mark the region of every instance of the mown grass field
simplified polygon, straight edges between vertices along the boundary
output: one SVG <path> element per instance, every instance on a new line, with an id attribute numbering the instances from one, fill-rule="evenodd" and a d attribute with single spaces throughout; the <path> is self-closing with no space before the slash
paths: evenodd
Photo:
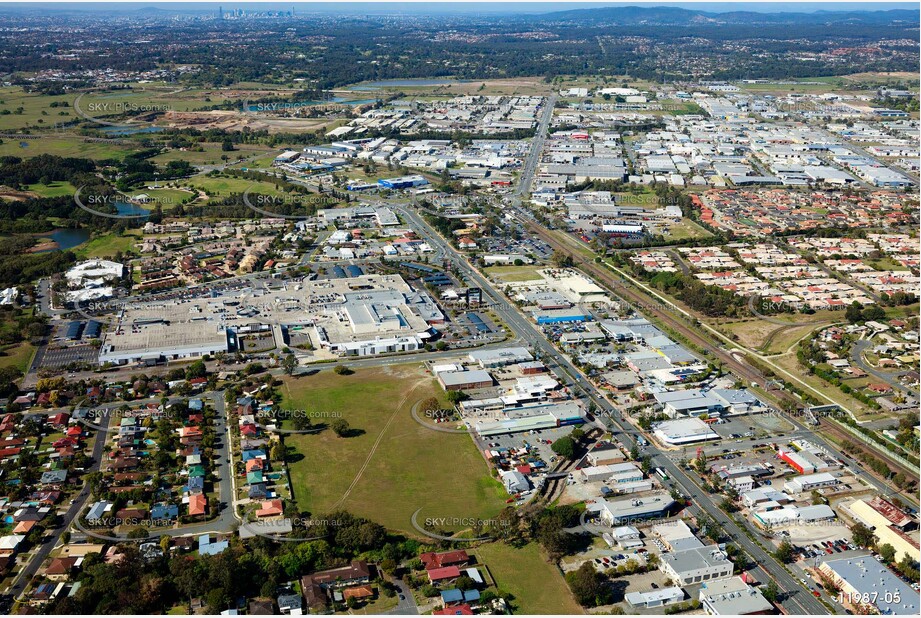
<path id="1" fill-rule="evenodd" d="M 137 148 L 127 145 L 99 142 L 84 142 L 81 138 L 74 136 L 50 136 L 37 139 L 21 140 L 10 138 L 3 138 L 0 144 L 0 156 L 13 156 L 25 158 L 46 154 L 68 157 L 86 158 L 95 160 L 110 159 L 121 159 L 132 152 L 136 152 Z M 27 145 L 21 147 L 21 142 Z"/>
<path id="2" fill-rule="evenodd" d="M 71 183 L 62 181 L 56 181 L 47 185 L 37 184 L 28 185 L 26 189 L 35 193 L 41 197 L 56 197 L 73 195 L 76 189 Z"/>
<path id="3" fill-rule="evenodd" d="M 495 579 L 498 588 L 512 594 L 515 598 L 512 603 L 515 614 L 552 614 L 561 615 L 585 613 L 582 608 L 574 599 L 562 575 L 556 567 L 547 561 L 536 542 L 520 548 L 515 548 L 499 542 L 480 546 L 474 551 L 481 563 L 487 566 Z"/>
<path id="4" fill-rule="evenodd" d="M 27 372 L 35 352 L 35 347 L 26 341 L 9 346 L 3 346 L 0 350 L 0 367 L 14 367 L 20 370 L 24 374 Z"/>
<path id="5" fill-rule="evenodd" d="M 222 150 L 222 144 L 215 142 L 205 142 L 200 144 L 202 151 L 172 149 L 151 158 L 150 160 L 158 164 L 162 165 L 172 161 L 186 161 L 193 165 L 219 165 L 223 163 L 222 156 L 227 155 L 230 161 L 235 161 L 241 157 L 248 157 L 263 153 L 268 153 L 272 154 L 266 158 L 270 166 L 276 153 L 275 149 L 270 150 L 265 146 L 246 144 L 237 144 L 234 151 L 226 152 Z"/>
<path id="6" fill-rule="evenodd" d="M 234 193 L 241 194 L 251 187 L 252 192 L 264 195 L 279 196 L 285 194 L 284 190 L 277 188 L 273 183 L 265 182 L 254 182 L 250 180 L 230 177 L 216 177 L 205 175 L 200 175 L 183 182 L 183 185 L 204 190 L 210 197 L 227 197 Z"/>
<path id="7" fill-rule="evenodd" d="M 97 236 L 82 244 L 75 248 L 74 252 L 82 259 L 109 257 L 114 257 L 116 253 L 120 251 L 124 253 L 135 249 L 135 245 L 139 242 L 142 236 L 140 228 L 133 230 L 128 230 L 120 234 L 111 233 Z"/>
<path id="8" fill-rule="evenodd" d="M 315 375 L 284 379 L 282 409 L 306 410 L 321 416 L 341 415 L 359 435 L 341 438 L 328 429 L 316 434 L 288 434 L 284 440 L 289 449 L 291 479 L 295 498 L 302 509 L 318 514 L 339 508 L 370 518 L 392 529 L 419 537 L 410 522 L 414 511 L 424 509 L 420 517 L 493 517 L 504 507 L 507 495 L 499 483 L 489 476 L 488 466 L 468 435 L 443 433 L 424 428 L 413 419 L 410 413 L 413 404 L 423 399 L 442 394 L 432 377 L 415 364 L 358 370 L 352 375 L 340 376 L 327 369 Z M 313 424 L 334 420 L 317 418 Z"/>
<path id="9" fill-rule="evenodd" d="M 483 271 L 491 277 L 499 279 L 506 282 L 518 282 L 544 279 L 536 271 L 541 267 L 533 265 L 524 265 L 522 266 L 490 266 Z"/>

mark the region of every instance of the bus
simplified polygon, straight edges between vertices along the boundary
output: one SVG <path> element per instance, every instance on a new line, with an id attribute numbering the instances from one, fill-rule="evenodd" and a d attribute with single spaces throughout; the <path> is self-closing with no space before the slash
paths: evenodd
<path id="1" fill-rule="evenodd" d="M 665 481 L 669 480 L 669 478 L 667 474 L 663 468 L 659 467 L 658 467 L 656 468 L 655 469 L 655 474 L 660 477 L 661 480 Z"/>

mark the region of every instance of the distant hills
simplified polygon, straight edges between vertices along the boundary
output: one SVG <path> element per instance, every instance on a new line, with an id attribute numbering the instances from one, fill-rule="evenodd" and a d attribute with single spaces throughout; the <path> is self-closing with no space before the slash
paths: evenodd
<path id="1" fill-rule="evenodd" d="M 674 7 L 652 7 L 626 6 L 567 10 L 536 15 L 531 18 L 543 21 L 566 21 L 618 25 L 660 25 L 665 26 L 722 25 L 751 25 L 762 24 L 781 25 L 860 24 L 864 25 L 919 24 L 919 12 L 905 9 L 878 11 L 820 11 L 808 13 L 763 13 L 744 11 L 717 13 Z"/>

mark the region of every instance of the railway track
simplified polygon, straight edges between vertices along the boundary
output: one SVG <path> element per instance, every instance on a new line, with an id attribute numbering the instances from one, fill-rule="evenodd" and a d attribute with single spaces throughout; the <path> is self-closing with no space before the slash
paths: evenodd
<path id="1" fill-rule="evenodd" d="M 521 217 L 520 221 L 553 248 L 571 255 L 576 266 L 592 276 L 601 285 L 617 296 L 640 308 L 643 315 L 651 315 L 667 327 L 679 333 L 688 341 L 699 347 L 710 351 L 712 355 L 720 360 L 734 373 L 746 381 L 764 387 L 768 380 L 759 370 L 741 361 L 738 357 L 722 348 L 719 342 L 715 342 L 691 327 L 684 319 L 665 309 L 661 303 L 650 302 L 647 295 L 616 279 L 608 269 L 583 256 L 544 228 L 525 217 Z M 863 447 L 876 456 L 881 458 L 893 469 L 912 476 L 917 475 L 917 470 L 909 468 L 888 456 L 882 451 L 867 447 Z M 829 431 L 850 441 L 853 439 L 829 420 L 820 417 L 818 420 L 823 431 Z M 803 402 L 784 391 L 772 391 L 774 398 L 781 402 L 789 401 L 799 406 Z"/>

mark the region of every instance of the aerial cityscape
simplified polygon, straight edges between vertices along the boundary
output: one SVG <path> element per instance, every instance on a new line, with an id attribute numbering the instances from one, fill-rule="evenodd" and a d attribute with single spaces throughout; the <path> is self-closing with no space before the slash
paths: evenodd
<path id="1" fill-rule="evenodd" d="M 560 2 L 129 2 L 0 2 L 0 613 L 67 615 L 905 615 L 921 615 L 919 500 L 921 488 L 919 109 L 921 12 L 917 3 Z"/>

